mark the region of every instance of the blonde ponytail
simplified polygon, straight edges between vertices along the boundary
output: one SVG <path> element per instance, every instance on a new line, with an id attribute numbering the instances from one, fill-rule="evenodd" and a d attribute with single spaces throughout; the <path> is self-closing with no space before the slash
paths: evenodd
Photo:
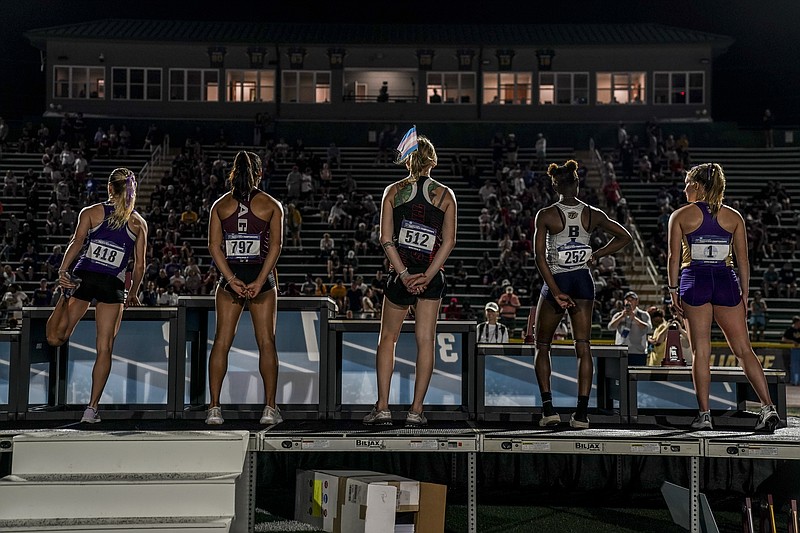
<path id="1" fill-rule="evenodd" d="M 430 140 L 424 136 L 418 136 L 417 140 L 418 144 L 418 149 L 411 153 L 402 163 L 408 166 L 410 174 L 410 181 L 417 181 L 422 174 L 427 168 L 436 166 L 438 162 L 438 158 L 434 147 Z"/>
<path id="2" fill-rule="evenodd" d="M 704 201 L 708 204 L 710 210 L 713 216 L 717 215 L 723 203 L 726 184 L 725 176 L 722 168 L 719 164 L 713 163 L 707 163 L 696 166 L 689 170 L 688 174 L 689 180 L 703 186 L 705 193 Z"/>
<path id="3" fill-rule="evenodd" d="M 113 170 L 109 177 L 109 183 L 111 190 L 111 201 L 114 207 L 114 210 L 109 217 L 109 227 L 112 229 L 117 229 L 127 224 L 128 221 L 134 208 L 137 190 L 137 183 L 136 178 L 133 172 L 126 168 L 121 167 Z"/>

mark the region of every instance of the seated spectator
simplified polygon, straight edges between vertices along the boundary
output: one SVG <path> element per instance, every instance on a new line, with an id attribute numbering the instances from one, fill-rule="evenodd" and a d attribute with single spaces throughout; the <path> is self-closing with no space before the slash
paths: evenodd
<path id="1" fill-rule="evenodd" d="M 776 266 L 774 263 L 770 263 L 762 275 L 762 292 L 765 298 L 770 298 L 779 296 L 779 284 L 780 278 L 779 274 L 776 270 Z"/>
<path id="2" fill-rule="evenodd" d="M 315 286 L 314 296 L 324 297 L 328 295 L 328 289 L 321 277 L 318 277 L 314 280 Z"/>
<path id="3" fill-rule="evenodd" d="M 339 315 L 345 314 L 347 309 L 346 305 L 347 287 L 343 284 L 343 280 L 341 278 L 337 278 L 335 284 L 330 289 L 329 294 L 332 299 L 336 302 Z"/>
<path id="4" fill-rule="evenodd" d="M 203 279 L 201 287 L 201 294 L 209 295 L 214 293 L 215 289 L 218 279 L 218 272 L 215 266 L 211 265 Z"/>
<path id="5" fill-rule="evenodd" d="M 459 305 L 458 298 L 452 297 L 448 305 L 444 309 L 444 320 L 460 320 L 462 316 L 462 311 Z"/>
<path id="6" fill-rule="evenodd" d="M 778 293 L 779 297 L 790 298 L 792 299 L 796 297 L 797 289 L 796 277 L 794 272 L 792 262 L 785 262 L 779 273 L 779 278 Z"/>
<path id="7" fill-rule="evenodd" d="M 362 307 L 361 318 L 373 319 L 378 317 L 379 311 L 378 305 L 372 288 L 368 286 L 367 291 L 363 293 L 362 300 Z"/>
<path id="8" fill-rule="evenodd" d="M 342 262 L 342 273 L 345 280 L 349 281 L 353 281 L 355 273 L 358 270 L 359 262 L 354 250 L 349 250 L 346 255 Z"/>
<path id="9" fill-rule="evenodd" d="M 304 283 L 301 286 L 300 291 L 301 295 L 306 296 L 314 296 L 317 288 L 316 284 L 311 273 L 307 273 Z"/>
<path id="10" fill-rule="evenodd" d="M 41 307 L 50 306 L 53 298 L 53 292 L 46 278 L 42 278 L 38 287 L 33 292 L 33 298 L 32 305 L 36 307 Z"/>

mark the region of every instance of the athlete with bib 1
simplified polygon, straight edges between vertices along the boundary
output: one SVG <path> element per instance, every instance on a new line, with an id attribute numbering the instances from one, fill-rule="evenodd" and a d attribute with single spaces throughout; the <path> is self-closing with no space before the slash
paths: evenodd
<path id="1" fill-rule="evenodd" d="M 445 290 L 444 263 L 455 245 L 457 204 L 452 190 L 431 178 L 430 173 L 437 163 L 436 149 L 426 137 L 416 135 L 416 128 L 407 131 L 398 149 L 399 155 L 397 161 L 408 169 L 408 176 L 385 189 L 381 206 L 380 225 L 380 240 L 391 266 L 389 278 L 384 293 L 380 332 L 376 356 L 378 400 L 371 412 L 362 420 L 366 424 L 392 424 L 392 417 L 389 407 L 389 392 L 393 370 L 395 346 L 410 306 L 415 305 L 415 335 L 417 346 L 416 372 L 414 397 L 405 421 L 406 426 L 420 426 L 428 424 L 423 411 L 423 403 L 433 371 L 437 320 L 442 297 Z"/>
<path id="2" fill-rule="evenodd" d="M 570 159 L 562 166 L 550 164 L 548 171 L 553 188 L 559 196 L 558 202 L 539 211 L 535 217 L 534 251 L 536 264 L 544 283 L 537 306 L 530 311 L 535 314 L 535 368 L 542 401 L 542 417 L 538 423 L 542 426 L 557 425 L 561 420 L 552 403 L 550 349 L 554 334 L 563 316 L 565 310 L 569 312 L 578 362 L 578 391 L 577 408 L 570 421 L 573 428 L 589 428 L 589 421 L 587 413 L 593 373 L 590 339 L 594 294 L 594 283 L 590 268 L 594 266 L 599 258 L 616 252 L 631 242 L 631 235 L 625 228 L 601 211 L 578 200 L 579 178 L 577 173 L 578 163 Z M 601 249 L 593 251 L 590 244 L 590 234 L 598 227 L 613 236 Z"/>
<path id="3" fill-rule="evenodd" d="M 115 338 L 119 329 L 124 307 L 140 305 L 137 292 L 144 275 L 147 240 L 147 223 L 134 209 L 137 187 L 135 175 L 126 168 L 117 168 L 110 173 L 108 184 L 109 201 L 84 207 L 79 214 L 76 228 L 67 248 L 58 271 L 62 297 L 57 303 L 46 325 L 47 342 L 53 346 L 60 346 L 67 341 L 92 301 L 96 301 L 96 359 L 92 373 L 92 387 L 90 399 L 82 417 L 81 422 L 99 423 L 98 405 L 110 373 L 112 352 Z M 133 261 L 132 283 L 125 296 L 125 278 L 131 256 Z M 69 268 L 77 258 L 74 269 Z"/>
<path id="4" fill-rule="evenodd" d="M 246 302 L 250 312 L 259 353 L 259 369 L 264 389 L 265 405 L 260 422 L 271 426 L 284 420 L 276 403 L 278 364 L 275 336 L 277 309 L 277 284 L 275 267 L 281 252 L 284 214 L 280 202 L 257 188 L 261 178 L 261 158 L 253 152 L 239 151 L 235 157 L 228 181 L 230 189 L 214 203 L 210 211 L 208 245 L 212 259 L 220 274 L 220 282 L 215 292 L 216 325 L 214 341 L 209 359 L 209 379 L 210 401 L 205 424 L 217 425 L 224 423 L 220 402 L 221 389 L 227 371 L 228 356 Z"/>
<path id="5" fill-rule="evenodd" d="M 711 326 L 714 319 L 723 332 L 732 351 L 736 356 L 761 403 L 761 408 L 755 427 L 757 431 L 773 432 L 782 422 L 770 398 L 768 386 L 762 367 L 751 346 L 746 319 L 746 305 L 749 291 L 750 271 L 745 222 L 739 212 L 723 204 L 726 181 L 722 167 L 714 162 L 695 166 L 686 175 L 684 192 L 689 203 L 671 214 L 668 229 L 668 282 L 674 312 L 685 319 L 693 356 L 692 375 L 700 412 L 692 423 L 693 429 L 714 429 L 709 407 L 711 336 Z M 738 268 L 738 277 L 733 268 L 734 255 Z"/>

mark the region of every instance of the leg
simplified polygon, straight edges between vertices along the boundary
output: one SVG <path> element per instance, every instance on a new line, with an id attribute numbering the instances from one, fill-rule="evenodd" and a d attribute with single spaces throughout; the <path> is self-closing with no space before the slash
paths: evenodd
<path id="1" fill-rule="evenodd" d="M 692 373 L 698 405 L 700 411 L 708 411 L 710 380 L 710 364 L 711 344 L 710 339 L 712 319 L 714 312 L 710 303 L 699 306 L 691 306 L 684 302 L 682 306 L 686 319 L 686 326 L 690 344 L 693 354 Z M 747 336 L 746 327 L 743 335 Z"/>
<path id="2" fill-rule="evenodd" d="M 384 297 L 383 310 L 381 317 L 381 326 L 376 356 L 376 368 L 378 393 L 377 410 L 388 410 L 389 394 L 394 363 L 395 347 L 402 327 L 403 321 L 408 312 L 408 306 L 399 306 Z"/>
<path id="3" fill-rule="evenodd" d="M 225 290 L 218 287 L 215 294 L 216 320 L 215 336 L 209 360 L 209 387 L 211 396 L 210 407 L 219 406 L 219 399 L 223 382 L 228 367 L 228 354 L 233 341 L 241 314 L 243 310 L 243 302 Z"/>
<path id="4" fill-rule="evenodd" d="M 272 289 L 261 294 L 250 301 L 249 306 L 259 352 L 259 370 L 263 382 L 265 394 L 265 404 L 271 407 L 275 407 L 278 372 L 278 359 L 275 341 L 275 336 L 277 313 L 277 289 Z"/>
<path id="5" fill-rule="evenodd" d="M 713 306 L 713 316 L 722 330 L 732 351 L 737 358 L 763 406 L 772 404 L 766 379 L 762 367 L 753 350 L 746 333 L 747 331 L 744 303 L 733 307 Z"/>
<path id="6" fill-rule="evenodd" d="M 434 367 L 434 356 L 436 336 L 436 328 L 441 300 L 419 299 L 416 306 L 415 333 L 417 348 L 414 399 L 409 411 L 422 414 L 424 401 Z"/>
<path id="7" fill-rule="evenodd" d="M 46 324 L 46 336 L 48 343 L 52 346 L 60 346 L 66 342 L 73 332 L 77 324 L 84 315 L 90 304 L 90 302 L 72 297 L 68 299 L 61 296 Z"/>
<path id="8" fill-rule="evenodd" d="M 123 312 L 123 304 L 109 304 L 97 302 L 96 307 L 96 359 L 92 373 L 92 388 L 89 406 L 96 410 L 106 384 L 111 368 L 112 351 L 115 337 L 119 329 Z"/>
<path id="9" fill-rule="evenodd" d="M 575 300 L 576 306 L 569 310 L 572 327 L 576 353 L 578 360 L 578 396 L 589 396 L 591 392 L 592 379 L 593 375 L 593 362 L 590 349 L 591 327 L 593 300 Z"/>
<path id="10" fill-rule="evenodd" d="M 540 296 L 539 302 L 536 309 L 535 334 L 536 349 L 535 362 L 535 370 L 539 387 L 541 393 L 551 393 L 551 373 L 550 344 L 556 329 L 563 315 L 563 310 L 545 298 Z"/>

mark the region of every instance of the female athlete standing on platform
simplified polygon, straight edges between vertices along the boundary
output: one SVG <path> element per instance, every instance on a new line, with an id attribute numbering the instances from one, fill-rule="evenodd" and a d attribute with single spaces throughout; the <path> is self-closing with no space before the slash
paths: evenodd
<path id="1" fill-rule="evenodd" d="M 92 373 L 92 389 L 89 403 L 80 421 L 92 423 L 100 422 L 98 406 L 111 369 L 112 350 L 125 306 L 139 306 L 138 292 L 144 273 L 147 238 L 147 223 L 134 209 L 137 186 L 135 175 L 126 168 L 117 168 L 111 172 L 107 186 L 109 201 L 86 207 L 79 212 L 77 225 L 58 270 L 62 295 L 46 325 L 47 342 L 53 346 L 60 346 L 67 341 L 92 301 L 96 300 L 96 359 Z M 131 254 L 134 259 L 132 284 L 125 297 L 125 276 Z M 69 270 L 75 260 L 74 275 Z"/>
<path id="2" fill-rule="evenodd" d="M 230 190 L 214 203 L 210 212 L 208 246 L 212 259 L 220 274 L 220 281 L 215 293 L 216 325 L 215 336 L 209 360 L 209 386 L 211 398 L 205 424 L 220 424 L 224 422 L 220 405 L 220 395 L 228 364 L 228 356 L 246 300 L 250 312 L 259 352 L 259 368 L 265 392 L 265 405 L 260 424 L 277 424 L 283 420 L 276 402 L 278 363 L 275 336 L 277 305 L 277 285 L 275 267 L 281 251 L 283 231 L 283 210 L 280 202 L 257 188 L 261 178 L 261 159 L 253 152 L 239 151 L 235 158 L 229 177 Z"/>
<path id="3" fill-rule="evenodd" d="M 746 307 L 749 290 L 750 270 L 745 223 L 739 212 L 722 204 L 726 182 L 722 167 L 714 162 L 695 166 L 686 174 L 684 191 L 689 204 L 678 209 L 670 217 L 668 229 L 668 282 L 674 312 L 685 318 L 693 355 L 692 374 L 700 412 L 692 423 L 694 429 L 713 429 L 709 406 L 711 335 L 712 320 L 716 320 L 762 404 L 755 430 L 773 432 L 782 422 L 772 403 L 765 375 L 750 343 L 746 319 Z M 733 268 L 733 255 L 737 258 L 738 278 Z"/>
<path id="4" fill-rule="evenodd" d="M 394 352 L 403 322 L 411 305 L 415 305 L 415 332 L 417 352 L 414 398 L 405 421 L 407 426 L 420 426 L 428 424 L 423 412 L 423 403 L 433 371 L 436 328 L 442 296 L 446 288 L 443 266 L 455 244 L 456 234 L 457 206 L 455 196 L 449 188 L 430 178 L 430 172 L 437 164 L 436 150 L 425 136 L 416 137 L 416 128 L 411 128 L 400 143 L 397 163 L 405 165 L 409 172 L 408 176 L 386 188 L 383 195 L 380 220 L 380 240 L 390 263 L 390 274 L 385 291 L 381 317 L 381 327 L 376 356 L 378 400 L 371 412 L 362 421 L 366 424 L 392 424 L 392 417 L 389 407 L 389 393 L 394 364 Z"/>
<path id="5" fill-rule="evenodd" d="M 589 268 L 601 257 L 612 254 L 630 243 L 632 239 L 630 233 L 618 223 L 612 220 L 602 211 L 586 204 L 578 199 L 579 178 L 577 173 L 578 163 L 569 159 L 564 166 L 550 164 L 548 171 L 554 190 L 559 196 L 558 202 L 540 210 L 535 217 L 534 250 L 536 264 L 544 282 L 538 304 L 531 312 L 535 314 L 535 368 L 543 406 L 540 426 L 557 425 L 561 420 L 552 403 L 550 349 L 554 334 L 566 309 L 570 315 L 578 364 L 578 391 L 577 408 L 570 420 L 570 426 L 577 428 L 589 428 L 587 411 L 593 373 L 590 338 L 594 297 L 594 282 Z M 590 234 L 599 227 L 613 236 L 604 246 L 593 252 L 590 243 Z"/>

